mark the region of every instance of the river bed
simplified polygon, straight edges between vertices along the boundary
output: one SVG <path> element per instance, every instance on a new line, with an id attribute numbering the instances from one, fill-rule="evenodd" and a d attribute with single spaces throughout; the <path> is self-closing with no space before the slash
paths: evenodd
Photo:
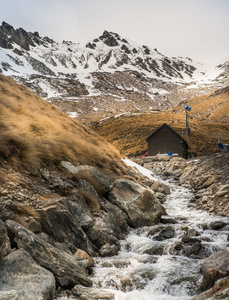
<path id="1" fill-rule="evenodd" d="M 174 223 L 160 224 L 153 226 L 135 229 L 131 229 L 125 240 L 121 242 L 121 250 L 117 256 L 106 258 L 97 258 L 93 281 L 96 288 L 111 289 L 116 291 L 116 300 L 186 300 L 190 299 L 201 291 L 199 289 L 201 283 L 202 277 L 200 270 L 201 263 L 209 256 L 213 253 L 223 250 L 229 250 L 227 238 L 229 230 L 229 225 L 224 226 L 221 230 L 212 230 L 212 222 L 221 221 L 228 223 L 228 218 L 215 216 L 211 215 L 206 212 L 198 210 L 189 204 L 194 195 L 188 188 L 180 186 L 177 182 L 169 180 L 165 181 L 159 178 L 156 178 L 146 170 L 136 164 L 130 163 L 132 167 L 138 168 L 142 172 L 151 179 L 159 180 L 168 185 L 171 192 L 168 196 L 164 205 L 166 209 L 168 222 L 172 219 Z M 198 238 L 198 243 L 194 244 L 190 243 L 183 247 L 181 242 L 182 236 L 192 234 L 191 238 Z M 162 229 L 167 229 L 167 234 L 164 240 L 158 239 L 158 234 Z M 175 233 L 170 235 L 168 230 Z"/>
<path id="2" fill-rule="evenodd" d="M 115 300 L 188 300 L 200 293 L 200 287 L 202 279 L 202 275 L 200 271 L 200 267 L 204 260 L 213 253 L 223 250 L 229 251 L 229 243 L 227 239 L 229 231 L 229 220 L 225 217 L 214 216 L 205 211 L 197 210 L 190 200 L 196 196 L 186 187 L 180 186 L 178 182 L 172 179 L 163 180 L 159 177 L 155 177 L 150 171 L 129 160 L 124 160 L 126 164 L 136 169 L 151 180 L 160 181 L 169 186 L 171 192 L 166 198 L 164 205 L 166 209 L 167 215 L 163 217 L 164 222 L 153 226 L 149 226 L 130 230 L 125 240 L 121 241 L 121 249 L 117 256 L 101 258 L 95 258 L 95 265 L 92 278 L 93 282 L 93 288 L 111 290 L 115 295 Z M 219 221 L 228 224 L 221 229 L 213 230 L 212 224 Z M 192 238 L 189 243 L 184 243 L 183 236 Z M 60 297 L 61 300 L 77 298 Z M 164 236 L 161 236 L 161 232 L 164 232 Z"/>

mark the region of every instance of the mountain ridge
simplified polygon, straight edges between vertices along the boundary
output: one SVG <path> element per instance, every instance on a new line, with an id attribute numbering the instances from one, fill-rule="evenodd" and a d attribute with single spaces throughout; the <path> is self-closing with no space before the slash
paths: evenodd
<path id="1" fill-rule="evenodd" d="M 188 98 L 212 92 L 217 89 L 225 86 L 228 81 L 228 61 L 222 64 L 210 74 L 205 71 L 203 65 L 194 62 L 189 58 L 171 58 L 162 54 L 156 49 L 151 49 L 145 45 L 141 46 L 113 32 L 104 31 L 101 36 L 84 44 L 74 43 L 70 41 L 64 41 L 60 44 L 47 37 L 40 37 L 38 32 L 27 32 L 23 28 L 15 29 L 4 21 L 0 27 L 0 69 L 3 74 L 11 76 L 20 83 L 24 84 L 35 93 L 56 105 L 63 111 L 75 116 L 86 122 L 90 119 L 97 119 L 131 111 L 145 111 L 169 109 Z"/>

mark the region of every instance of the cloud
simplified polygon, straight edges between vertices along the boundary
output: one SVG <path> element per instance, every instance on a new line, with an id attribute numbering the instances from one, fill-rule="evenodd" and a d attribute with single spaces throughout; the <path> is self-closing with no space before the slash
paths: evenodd
<path id="1" fill-rule="evenodd" d="M 113 31 L 140 44 L 144 44 L 154 48 L 169 56 L 187 56 L 199 61 L 207 61 L 218 60 L 224 56 L 228 55 L 229 49 L 229 42 L 227 38 L 229 27 L 229 20 L 228 16 L 229 6 L 229 0 L 117 0 L 9 0 L 0 2 L 0 15 L 1 19 L 9 23 L 15 27 L 22 27 L 28 31 L 38 31 L 41 36 L 48 36 L 59 42 L 63 40 L 71 40 L 75 42 L 85 42 L 101 35 L 104 30 Z"/>

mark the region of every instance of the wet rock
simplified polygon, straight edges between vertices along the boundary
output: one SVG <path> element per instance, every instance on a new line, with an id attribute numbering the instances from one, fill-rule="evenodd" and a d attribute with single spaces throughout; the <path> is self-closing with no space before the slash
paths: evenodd
<path id="1" fill-rule="evenodd" d="M 90 256 L 84 251 L 80 249 L 78 249 L 74 255 L 74 257 L 78 262 L 79 260 L 79 264 L 82 265 L 81 262 L 82 261 L 84 261 L 85 262 L 84 267 L 85 268 L 93 267 L 94 265 L 94 261 L 92 257 Z"/>
<path id="2" fill-rule="evenodd" d="M 184 247 L 182 251 L 182 253 L 186 256 L 193 258 L 201 258 L 197 256 L 199 253 L 202 247 L 201 243 L 200 242 L 196 242 L 191 245 L 185 246 Z"/>
<path id="3" fill-rule="evenodd" d="M 152 236 L 156 234 L 157 233 L 162 230 L 163 226 L 159 225 L 155 225 L 157 226 L 153 226 L 152 229 L 151 227 L 147 235 L 148 236 Z"/>
<path id="4" fill-rule="evenodd" d="M 8 237 L 7 230 L 5 223 L 1 220 L 0 221 L 0 259 L 7 255 L 11 252 L 11 248 L 10 241 Z"/>
<path id="5" fill-rule="evenodd" d="M 165 184 L 161 182 L 157 181 L 153 183 L 150 187 L 154 192 L 158 192 L 166 195 L 170 194 L 170 190 L 168 186 Z"/>
<path id="6" fill-rule="evenodd" d="M 118 206 L 128 217 L 128 222 L 130 226 L 136 227 L 145 226 L 149 226 L 154 225 L 160 221 L 161 215 L 165 213 L 165 209 L 158 200 L 150 189 L 145 188 L 139 184 L 133 182 L 129 180 L 123 179 L 119 179 L 115 181 L 114 186 L 112 190 L 109 194 L 109 201 Z"/>
<path id="7" fill-rule="evenodd" d="M 182 252 L 180 251 L 184 252 L 184 246 L 181 242 L 177 241 L 179 242 L 175 242 L 171 247 L 169 250 L 169 253 L 172 255 L 178 255 Z"/>
<path id="8" fill-rule="evenodd" d="M 104 245 L 103 245 L 100 250 L 100 254 L 102 257 L 106 257 L 113 256 L 117 255 L 119 250 L 119 247 L 115 246 L 117 245 L 112 245 L 108 243 Z"/>
<path id="9" fill-rule="evenodd" d="M 119 233 L 121 234 L 118 227 L 116 221 L 113 219 L 112 221 L 112 216 L 107 213 L 103 212 L 94 217 L 94 225 L 89 228 L 86 232 L 88 237 L 94 244 L 99 249 L 104 245 L 108 243 L 113 244 L 119 247 L 120 247 L 119 237 Z"/>
<path id="10" fill-rule="evenodd" d="M 202 284 L 201 286 L 203 290 L 206 290 L 214 286 L 214 283 L 220 278 L 221 278 L 225 277 L 229 275 L 229 252 L 225 251 L 220 251 L 222 252 L 215 253 L 208 257 L 201 266 L 201 269 L 203 273 L 203 279 Z"/>
<path id="11" fill-rule="evenodd" d="M 214 286 L 206 291 L 192 298 L 191 300 L 202 300 L 206 299 L 213 300 L 220 300 L 224 299 L 225 300 L 229 299 L 229 277 L 227 277 L 217 281 Z"/>
<path id="12" fill-rule="evenodd" d="M 22 249 L 11 252 L 8 256 L 7 256 L 1 260 L 0 267 L 0 291 L 9 291 L 9 297 L 5 299 L 29 299 L 33 300 L 42 299 L 46 300 L 53 299 L 55 290 L 55 280 L 53 274 L 47 270 L 37 265 L 28 252 Z M 0 295 L 0 299 L 4 299 L 5 295 Z M 12 286 L 15 291 L 10 291 L 12 289 Z"/>
<path id="13" fill-rule="evenodd" d="M 165 194 L 157 192 L 155 194 L 156 197 L 160 202 L 162 205 L 166 200 L 166 198 Z"/>
<path id="14" fill-rule="evenodd" d="M 143 251 L 143 254 L 154 255 L 163 255 L 164 247 L 164 245 L 160 244 L 156 243 L 158 244 L 156 244 L 149 248 Z"/>
<path id="15" fill-rule="evenodd" d="M 197 230 L 193 228 L 190 229 L 189 228 L 186 234 L 187 237 L 199 236 L 199 234 Z"/>
<path id="16" fill-rule="evenodd" d="M 199 239 L 187 236 L 183 236 L 181 240 L 182 242 L 188 244 L 201 243 L 201 240 Z"/>
<path id="17" fill-rule="evenodd" d="M 160 223 L 165 224 L 177 224 L 178 222 L 174 219 L 169 217 L 163 216 L 162 218 L 161 216 Z"/>
<path id="18" fill-rule="evenodd" d="M 227 225 L 225 222 L 221 221 L 215 221 L 210 223 L 210 227 L 214 230 L 219 230 L 223 228 L 223 227 Z"/>
<path id="19" fill-rule="evenodd" d="M 96 289 L 83 287 L 79 285 L 76 285 L 71 291 L 73 295 L 74 296 L 79 298 L 76 299 L 85 300 L 92 300 L 107 299 L 111 300 L 115 299 L 115 295 L 112 291 L 100 289 Z"/>
<path id="20" fill-rule="evenodd" d="M 32 256 L 36 263 L 45 268 L 51 271 L 54 275 L 59 285 L 65 288 L 72 288 L 76 284 L 80 284 L 91 287 L 92 283 L 88 276 L 83 268 L 79 266 L 73 256 L 61 251 L 44 241 L 21 225 L 16 222 L 7 219 L 6 224 L 7 228 L 12 231 L 15 237 L 14 239 L 19 249 L 23 248 L 25 250 Z"/>
<path id="21" fill-rule="evenodd" d="M 154 237 L 154 240 L 160 241 L 164 241 L 162 240 L 173 238 L 175 233 L 175 229 L 171 226 L 166 226 L 168 227 L 163 228 L 160 232 L 158 236 Z"/>

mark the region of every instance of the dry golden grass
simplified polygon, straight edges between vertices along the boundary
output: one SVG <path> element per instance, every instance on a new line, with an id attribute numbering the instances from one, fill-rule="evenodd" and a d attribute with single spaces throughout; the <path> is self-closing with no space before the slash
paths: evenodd
<path id="1" fill-rule="evenodd" d="M 61 112 L 55 107 L 35 95 L 22 85 L 18 85 L 13 79 L 0 74 L 0 155 L 1 161 L 6 161 L 15 166 L 28 168 L 41 166 L 43 164 L 51 166 L 57 166 L 61 160 L 66 160 L 74 164 L 78 163 L 92 165 L 102 168 L 106 171 L 114 171 L 119 173 L 121 167 L 119 152 L 110 144 L 90 129 L 74 120 L 67 115 Z"/>
<path id="2" fill-rule="evenodd" d="M 182 103 L 172 110 L 135 115 L 123 116 L 116 118 L 111 118 L 104 121 L 95 123 L 92 128 L 102 136 L 106 138 L 110 142 L 118 149 L 123 156 L 133 156 L 142 154 L 147 152 L 148 144 L 144 139 L 165 122 L 182 135 L 183 130 L 183 136 L 187 141 L 190 147 L 189 151 L 198 153 L 196 155 L 203 155 L 213 153 L 219 151 L 218 142 L 218 133 L 222 133 L 223 137 L 223 143 L 229 144 L 229 93 L 225 91 L 217 95 L 207 95 L 203 97 L 197 97 Z M 187 103 L 192 108 L 190 114 L 191 117 L 190 122 L 191 133 L 188 137 L 184 133 L 186 119 L 186 115 L 183 108 L 183 103 Z"/>
<path id="3" fill-rule="evenodd" d="M 89 207 L 98 210 L 100 209 L 100 205 L 97 198 L 88 191 L 84 190 L 85 191 L 81 190 L 78 192 L 82 195 L 86 202 Z"/>

